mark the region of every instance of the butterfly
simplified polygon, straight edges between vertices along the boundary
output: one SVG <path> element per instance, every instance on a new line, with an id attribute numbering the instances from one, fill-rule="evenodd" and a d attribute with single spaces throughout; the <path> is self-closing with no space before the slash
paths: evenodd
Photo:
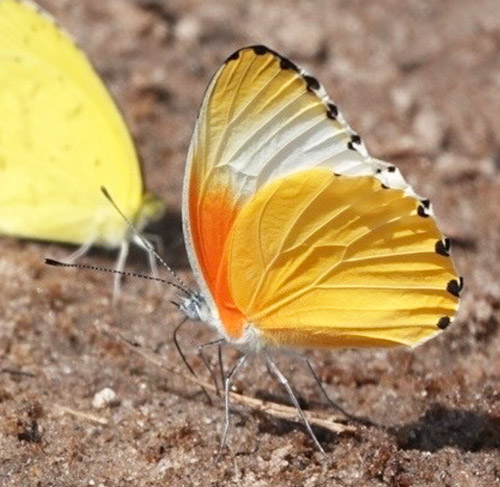
<path id="1" fill-rule="evenodd" d="M 162 214 L 164 205 L 154 194 L 145 191 L 141 166 L 129 132 L 114 101 L 85 55 L 48 15 L 31 2 L 12 0 L 0 0 L 0 157 L 0 234 L 32 239 L 81 245 L 75 256 L 83 253 L 92 245 L 120 249 L 118 268 L 123 268 L 130 242 L 133 238 L 126 222 L 100 191 L 104 186 L 124 215 L 139 228 Z"/>
<path id="2" fill-rule="evenodd" d="M 321 449 L 287 381 L 273 359 L 272 352 L 278 349 L 417 346 L 449 327 L 457 309 L 463 280 L 457 276 L 450 254 L 450 242 L 437 227 L 430 201 L 417 195 L 394 165 L 370 157 L 359 135 L 351 129 L 318 80 L 286 58 L 268 48 L 260 45 L 240 49 L 228 58 L 210 82 L 199 111 L 187 158 L 182 205 L 185 242 L 191 266 L 200 290 L 183 299 L 179 308 L 191 319 L 208 323 L 223 339 L 239 348 L 243 355 L 225 378 L 226 420 L 222 442 L 224 446 L 229 424 L 228 393 L 231 379 L 252 352 L 264 354 L 269 367 L 289 393 L 317 446 Z"/>

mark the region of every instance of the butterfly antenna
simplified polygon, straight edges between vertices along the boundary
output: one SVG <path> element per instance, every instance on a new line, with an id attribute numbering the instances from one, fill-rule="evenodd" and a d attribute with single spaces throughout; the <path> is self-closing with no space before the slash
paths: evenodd
<path id="1" fill-rule="evenodd" d="M 189 287 L 185 283 L 173 270 L 167 263 L 158 253 L 150 242 L 142 236 L 125 214 L 121 210 L 115 202 L 105 187 L 101 185 L 101 190 L 104 195 L 124 220 L 136 238 L 138 238 L 141 243 L 147 251 L 151 253 L 172 276 L 178 282 L 178 288 L 183 290 L 186 294 L 190 295 Z"/>
<path id="2" fill-rule="evenodd" d="M 134 272 L 117 270 L 104 267 L 85 264 L 67 263 L 59 261 L 49 258 L 45 258 L 44 262 L 47 265 L 58 267 L 85 269 L 102 272 L 129 277 L 138 278 L 159 282 L 172 286 L 180 291 L 187 293 L 187 290 L 182 287 L 177 283 L 161 278 Z"/>

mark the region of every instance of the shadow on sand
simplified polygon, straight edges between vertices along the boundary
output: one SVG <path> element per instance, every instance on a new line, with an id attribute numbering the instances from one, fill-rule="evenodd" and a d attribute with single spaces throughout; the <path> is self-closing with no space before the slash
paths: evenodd
<path id="1" fill-rule="evenodd" d="M 407 425 L 401 428 L 392 428 L 391 432 L 396 436 L 399 447 L 406 450 L 416 450 L 434 452 L 447 446 L 456 447 L 463 451 L 475 452 L 488 449 L 500 449 L 500 418 L 483 413 L 457 409 L 448 408 L 436 402 L 429 409 L 418 421 Z"/>

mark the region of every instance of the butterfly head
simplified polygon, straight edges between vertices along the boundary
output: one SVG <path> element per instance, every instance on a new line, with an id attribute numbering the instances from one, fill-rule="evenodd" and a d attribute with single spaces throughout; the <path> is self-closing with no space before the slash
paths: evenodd
<path id="1" fill-rule="evenodd" d="M 193 321 L 201 321 L 206 323 L 210 322 L 209 315 L 210 317 L 210 312 L 208 307 L 204 298 L 200 293 L 196 292 L 191 292 L 189 296 L 182 299 L 179 305 L 180 312 L 183 312 L 186 317 Z"/>

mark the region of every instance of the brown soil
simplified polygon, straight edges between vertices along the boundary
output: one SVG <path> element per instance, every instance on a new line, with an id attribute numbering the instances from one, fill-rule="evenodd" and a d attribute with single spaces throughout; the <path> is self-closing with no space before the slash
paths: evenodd
<path id="1" fill-rule="evenodd" d="M 184 253 L 180 221 L 180 198 L 184 159 L 199 104 L 211 74 L 232 51 L 247 44 L 265 43 L 311 70 L 322 82 L 375 156 L 397 163 L 418 192 L 432 199 L 443 231 L 453 239 L 455 262 L 467 281 L 458 319 L 445 333 L 415 350 L 318 351 L 310 353 L 329 392 L 352 413 L 368 418 L 388 428 L 361 427 L 354 433 L 336 435 L 316 430 L 328 454 L 326 461 L 314 448 L 301 424 L 275 420 L 236 406 L 226 455 L 215 465 L 223 415 L 220 398 L 210 407 L 197 388 L 149 364 L 97 329 L 96 325 L 118 325 L 126 336 L 162 355 L 170 363 L 180 363 L 170 337 L 179 317 L 169 302 L 174 293 L 139 280 L 126 281 L 120 307 L 110 305 L 111 279 L 106 275 L 84 271 L 74 272 L 43 266 L 45 255 L 63 259 L 72 250 L 59 245 L 0 239 L 0 486 L 309 486 L 500 486 L 500 98 L 500 4 L 498 0 L 320 1 L 115 0 L 110 2 L 45 0 L 43 4 L 77 39 L 93 61 L 123 108 L 143 159 L 148 186 L 167 200 L 169 212 L 155 229 L 164 238 L 166 259 L 189 281 L 191 276 Z M 258 360 L 243 371 L 234 386 L 246 394 L 287 402 L 279 387 Z M 310 377 L 300 364 L 283 357 L 279 360 L 308 408 L 326 409 Z M 211 336 L 203 326 L 191 326 L 181 335 L 184 348 L 194 355 L 197 345 Z M 94 395 L 107 386 L 116 392 L 116 401 L 100 410 L 93 406 Z M 85 260 L 112 266 L 114 254 L 95 250 Z M 128 265 L 135 270 L 148 269 L 139 251 Z M 225 348 L 226 364 L 238 356 L 229 346 Z M 200 374 L 203 365 L 193 357 Z"/>

